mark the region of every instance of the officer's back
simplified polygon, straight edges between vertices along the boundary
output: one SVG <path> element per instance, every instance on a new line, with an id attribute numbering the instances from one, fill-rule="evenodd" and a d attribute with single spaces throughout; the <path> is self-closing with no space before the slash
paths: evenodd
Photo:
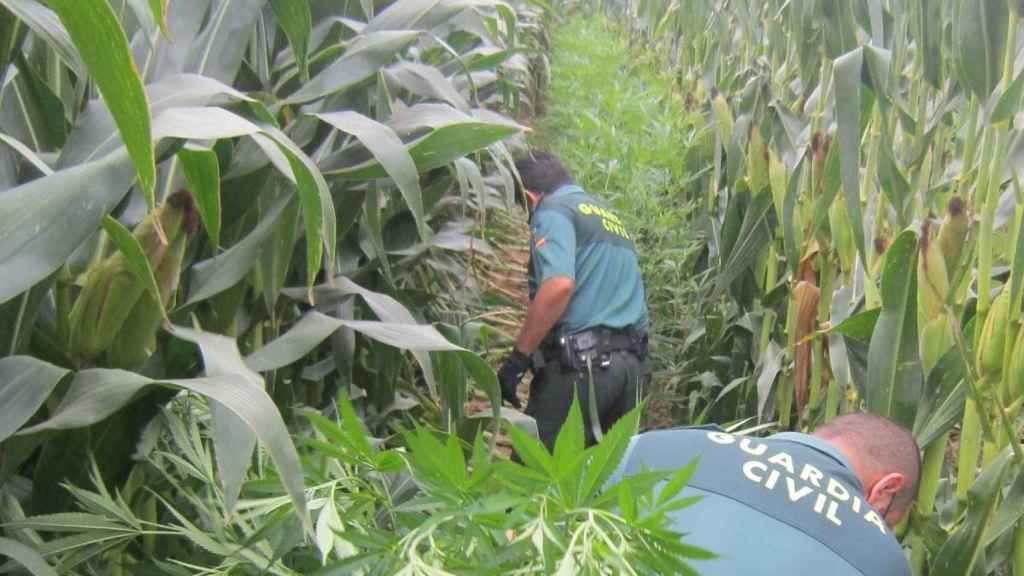
<path id="1" fill-rule="evenodd" d="M 674 513 L 674 528 L 685 535 L 684 541 L 716 553 L 719 558 L 693 564 L 703 576 L 786 575 L 869 576 L 908 576 L 910 572 L 903 552 L 883 517 L 886 511 L 879 512 L 871 504 L 847 457 L 831 442 L 806 434 L 785 433 L 762 439 L 735 436 L 714 428 L 655 431 L 635 437 L 619 471 L 628 475 L 640 471 L 642 465 L 654 469 L 679 468 L 699 455 L 700 462 L 685 494 L 703 497 L 697 504 Z M 915 491 L 917 471 L 911 471 L 913 485 L 908 488 Z"/>

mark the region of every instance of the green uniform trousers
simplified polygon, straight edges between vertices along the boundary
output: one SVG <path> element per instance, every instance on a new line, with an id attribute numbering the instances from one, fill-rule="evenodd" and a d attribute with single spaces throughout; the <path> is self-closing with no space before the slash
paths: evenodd
<path id="1" fill-rule="evenodd" d="M 534 375 L 525 412 L 536 420 L 540 440 L 551 450 L 571 407 L 574 395 L 578 397 L 583 417 L 587 446 L 593 445 L 596 441 L 595 425 L 592 416 L 596 414 L 601 433 L 607 432 L 617 420 L 638 405 L 646 394 L 650 379 L 650 369 L 648 360 L 641 360 L 631 352 L 616 351 L 609 354 L 610 362 L 607 367 L 601 367 L 595 362 L 589 371 L 585 366 L 579 370 L 563 371 L 563 367 L 557 359 L 550 361 Z M 591 407 L 590 382 L 594 384 L 593 395 L 596 400 L 596 410 Z"/>

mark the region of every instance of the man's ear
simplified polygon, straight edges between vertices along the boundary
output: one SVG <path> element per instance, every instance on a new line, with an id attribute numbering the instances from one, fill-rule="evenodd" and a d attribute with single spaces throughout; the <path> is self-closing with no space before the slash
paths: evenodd
<path id="1" fill-rule="evenodd" d="M 867 498 L 869 503 L 875 506 L 886 507 L 891 500 L 903 487 L 905 483 L 905 478 L 903 474 L 899 473 L 890 473 L 883 476 L 874 483 L 868 491 Z"/>
<path id="2" fill-rule="evenodd" d="M 528 206 L 531 210 L 535 208 L 541 199 L 541 195 L 534 192 L 528 189 L 524 188 L 523 190 L 527 198 Z"/>

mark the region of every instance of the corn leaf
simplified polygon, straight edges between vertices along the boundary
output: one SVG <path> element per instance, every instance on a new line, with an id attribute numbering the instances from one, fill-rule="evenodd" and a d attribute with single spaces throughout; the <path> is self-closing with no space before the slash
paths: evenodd
<path id="1" fill-rule="evenodd" d="M 38 317 L 56 278 L 52 277 L 36 285 L 19 296 L 0 305 L 0 351 L 11 356 L 22 353 L 29 342 Z"/>
<path id="2" fill-rule="evenodd" d="M 308 2 L 297 2 L 293 0 L 271 0 L 271 5 L 278 23 L 283 29 L 291 45 L 303 80 L 308 79 L 308 59 L 309 41 L 312 25 L 312 18 Z"/>
<path id="3" fill-rule="evenodd" d="M 896 160 L 892 148 L 891 141 L 880 142 L 880 154 L 878 170 L 880 183 L 895 211 L 897 216 L 895 225 L 900 228 L 907 227 L 910 223 L 908 211 L 912 197 L 912 190 L 910 184 Z"/>
<path id="4" fill-rule="evenodd" d="M 328 275 L 332 275 L 337 239 L 337 220 L 329 188 L 319 168 L 305 152 L 280 130 L 264 123 L 261 128 L 266 137 L 261 134 L 252 137 L 266 150 L 270 148 L 266 144 L 266 138 L 270 138 L 287 158 L 300 200 L 306 237 L 307 286 L 311 287 L 325 262 Z"/>
<path id="5" fill-rule="evenodd" d="M 920 446 L 924 447 L 951 429 L 954 424 L 960 421 L 963 414 L 967 388 L 963 380 L 963 363 L 956 349 L 949 349 L 941 358 L 928 376 L 925 390 L 913 430 Z"/>
<path id="6" fill-rule="evenodd" d="M 42 39 L 57 52 L 60 56 L 78 75 L 86 70 L 80 54 L 76 48 L 71 36 L 56 13 L 35 0 L 0 0 L 0 4 L 8 10 L 32 30 L 33 34 Z"/>
<path id="7" fill-rule="evenodd" d="M 210 259 L 196 263 L 193 267 L 194 276 L 192 288 L 186 306 L 206 300 L 231 288 L 243 279 L 262 254 L 268 239 L 274 230 L 275 226 L 291 200 L 293 193 L 285 193 L 280 196 L 264 211 L 259 223 L 247 236 L 227 250 Z"/>
<path id="8" fill-rule="evenodd" d="M 32 548 L 13 539 L 0 537 L 0 555 L 7 556 L 25 568 L 34 576 L 57 576 L 57 571 L 53 569 L 37 551 Z"/>
<path id="9" fill-rule="evenodd" d="M 996 124 L 1009 121 L 1019 109 L 1022 95 L 1024 91 L 1024 72 L 1022 72 L 1002 91 L 1001 85 L 993 94 L 993 98 L 998 97 L 995 101 L 990 116 L 990 122 Z"/>
<path id="10" fill-rule="evenodd" d="M 189 144 L 178 151 L 177 156 L 190 187 L 201 219 L 214 249 L 218 249 L 220 245 L 221 213 L 221 180 L 219 163 L 215 152 L 211 149 Z"/>
<path id="11" fill-rule="evenodd" d="M 1001 501 L 990 524 L 985 532 L 984 547 L 991 546 L 999 538 L 1014 528 L 1024 515 L 1024 475 L 1018 472 L 1009 489 Z"/>
<path id="12" fill-rule="evenodd" d="M 964 85 L 978 98 L 983 101 L 987 100 L 1001 79 L 1008 33 L 1009 14 L 1006 2 L 964 0 L 960 2 L 960 12 L 954 23 L 956 36 L 957 55 Z"/>
<path id="13" fill-rule="evenodd" d="M 773 198 L 769 189 L 763 189 L 754 198 L 744 213 L 742 224 L 735 241 L 725 256 L 725 260 L 721 267 L 713 296 L 719 295 L 744 273 L 748 271 L 755 259 L 765 248 L 770 238 L 770 231 L 768 225 L 768 215 L 773 205 Z"/>
<path id="14" fill-rule="evenodd" d="M 756 382 L 756 387 L 758 399 L 758 420 L 763 420 L 768 400 L 771 396 L 776 379 L 782 368 L 782 359 L 785 351 L 774 341 L 769 341 L 758 364 L 759 373 Z"/>
<path id="15" fill-rule="evenodd" d="M 415 137 L 406 144 L 410 155 L 420 173 L 446 166 L 457 159 L 489 146 L 520 132 L 523 127 L 504 118 L 490 115 L 478 110 L 469 115 L 445 104 L 418 104 L 407 109 L 396 111 L 387 123 L 401 138 Z M 352 164 L 345 154 L 325 158 L 322 168 L 325 175 L 336 175 L 346 179 L 363 180 L 389 177 L 387 172 L 375 159 L 361 160 Z M 425 135 L 417 136 L 428 129 Z"/>
<path id="16" fill-rule="evenodd" d="M 0 359 L 0 442 L 9 437 L 32 417 L 43 404 L 60 381 L 68 374 L 67 370 L 28 356 L 9 356 Z"/>
<path id="17" fill-rule="evenodd" d="M 141 190 L 149 208 L 155 208 L 156 167 L 151 132 L 149 107 L 141 80 L 136 70 L 126 36 L 109 2 L 82 2 L 75 0 L 52 0 L 48 3 L 61 19 L 111 111 L 139 177 Z"/>
<path id="18" fill-rule="evenodd" d="M 305 315 L 285 333 L 245 358 L 246 365 L 254 371 L 263 372 L 279 369 L 298 361 L 307 355 L 323 342 L 340 327 L 336 319 L 314 312 Z"/>
<path id="19" fill-rule="evenodd" d="M 970 573 L 982 549 L 984 533 L 993 513 L 1006 473 L 1011 467 L 1009 447 L 991 463 L 984 468 L 981 475 L 968 492 L 967 512 L 963 521 L 954 531 L 939 551 L 933 563 L 930 573 L 936 576 L 962 576 Z"/>
<path id="20" fill-rule="evenodd" d="M 416 221 L 421 238 L 426 239 L 428 234 L 424 214 L 422 194 L 416 165 L 400 139 L 391 128 L 353 111 L 343 111 L 316 115 L 316 117 L 341 131 L 355 136 L 373 155 L 399 188 L 411 213 Z"/>
<path id="21" fill-rule="evenodd" d="M 5 192 L 0 197 L 0 220 L 6 224 L 0 228 L 0 276 L 5 279 L 0 285 L 0 303 L 6 302 L 44 279 L 57 269 L 95 232 L 102 219 L 127 193 L 135 175 L 127 154 L 122 152 L 97 161 L 84 164 L 37 179 Z"/>
<path id="22" fill-rule="evenodd" d="M 103 218 L 102 225 L 108 236 L 117 248 L 125 257 L 138 282 L 142 285 L 159 308 L 161 316 L 166 320 L 167 315 L 154 272 L 141 245 L 131 232 L 115 219 L 108 215 Z"/>
<path id="23" fill-rule="evenodd" d="M 234 0 L 211 0 L 209 15 L 202 30 L 185 48 L 186 56 L 183 68 L 174 72 L 189 72 L 212 78 L 221 82 L 232 83 L 238 74 L 253 28 L 267 0 L 251 0 L 244 2 L 238 2 Z M 170 6 L 172 12 L 177 10 L 185 12 L 195 11 L 195 5 L 190 2 L 175 0 Z M 180 37 L 177 27 L 170 27 L 174 35 L 170 41 L 171 45 L 187 41 Z M 201 19 L 205 10 L 200 10 Z"/>
<path id="24" fill-rule="evenodd" d="M 44 421 L 19 431 L 19 435 L 29 435 L 48 430 L 61 430 L 88 427 L 114 414 L 132 400 L 142 390 L 151 383 L 149 379 L 126 371 L 99 369 L 82 370 L 75 374 L 68 390 L 55 410 Z"/>
<path id="25" fill-rule="evenodd" d="M 6 134 L 0 133 L 0 142 L 7 145 L 35 167 L 41 173 L 46 176 L 52 175 L 53 171 L 46 162 L 42 160 L 39 156 L 22 142 Z"/>
<path id="26" fill-rule="evenodd" d="M 840 168 L 847 211 L 855 244 L 862 260 L 866 266 L 867 259 L 863 218 L 861 210 L 860 187 L 861 89 L 861 79 L 863 60 L 863 51 L 859 48 L 841 56 L 835 60 L 833 73 L 834 77 L 836 108 L 836 118 L 840 156 Z"/>
<path id="27" fill-rule="evenodd" d="M 149 7 L 152 12 L 153 17 L 157 23 L 164 35 L 168 35 L 168 31 L 166 15 L 167 7 L 170 0 L 148 0 Z"/>
<path id="28" fill-rule="evenodd" d="M 224 488 L 226 507 L 230 512 L 234 508 L 246 473 L 249 469 L 257 435 L 244 417 L 215 400 L 210 408 L 213 421 L 213 437 L 217 462 Z M 236 378 L 257 390 L 263 391 L 263 379 L 245 366 L 234 339 L 218 335 L 180 328 L 175 328 L 173 332 L 177 337 L 195 343 L 199 348 L 202 355 L 205 373 L 210 378 L 227 377 Z M 295 482 L 290 488 L 295 488 Z"/>
<path id="29" fill-rule="evenodd" d="M 800 259 L 798 240 L 798 232 L 794 214 L 797 200 L 801 187 L 801 176 L 807 156 L 806 154 L 801 156 L 789 178 L 783 203 L 781 218 L 783 233 L 783 241 L 787 264 L 792 278 L 796 278 Z"/>
<path id="30" fill-rule="evenodd" d="M 68 395 L 51 417 L 45 421 L 21 432 L 27 434 L 48 430 L 84 427 L 101 421 L 126 405 L 143 389 L 155 385 L 165 385 L 190 390 L 207 397 L 236 417 L 266 445 L 279 470 L 283 482 L 300 517 L 307 515 L 297 454 L 278 410 L 271 399 L 252 379 L 257 378 L 241 364 L 234 341 L 221 336 L 206 334 L 175 327 L 172 332 L 177 337 L 201 344 L 207 371 L 217 375 L 204 378 L 155 380 L 133 373 L 121 370 L 96 369 L 84 371 L 76 375 Z M 50 372 L 58 369 L 36 359 L 37 364 L 48 366 Z M 238 444 L 221 442 L 221 447 L 232 448 Z M 6 358 L 0 365 L 9 364 Z"/>
<path id="31" fill-rule="evenodd" d="M 160 114 L 172 108 L 192 108 L 251 100 L 248 96 L 214 79 L 194 74 L 174 74 L 145 87 L 154 121 L 153 132 L 158 139 L 161 129 Z M 57 168 L 65 168 L 99 159 L 116 150 L 122 145 L 116 126 L 109 110 L 101 101 L 90 101 L 78 119 L 65 145 L 60 151 Z M 197 117 L 189 128 L 187 111 L 176 116 L 187 129 L 200 130 L 209 118 Z M 196 114 L 207 114 L 197 110 Z M 162 122 L 170 122 L 169 118 Z"/>
<path id="32" fill-rule="evenodd" d="M 469 112 L 469 104 L 454 86 L 450 79 L 445 77 L 438 68 L 413 62 L 399 62 L 383 71 L 391 83 L 405 89 L 414 94 L 427 98 L 445 102 L 459 110 L 465 112 Z"/>
<path id="33" fill-rule="evenodd" d="M 916 270 L 918 251 L 916 234 L 910 229 L 898 236 L 886 252 L 881 282 L 882 309 L 872 334 L 868 355 L 868 368 L 866 398 L 869 410 L 873 413 L 888 417 L 908 427 L 912 427 L 921 391 L 921 372 L 917 341 L 916 274 L 906 272 Z"/>
<path id="34" fill-rule="evenodd" d="M 1011 280 L 1010 284 L 1011 294 L 1010 300 L 1011 304 L 1011 313 L 1015 315 L 1019 315 L 1021 303 L 1021 296 L 1024 291 L 1024 219 L 1022 219 L 1018 228 L 1015 232 L 1015 249 L 1013 253 L 1013 259 L 1011 271 Z"/>
<path id="35" fill-rule="evenodd" d="M 918 46 L 923 59 L 924 77 L 933 88 L 941 88 L 943 80 L 943 61 L 942 36 L 943 28 L 942 3 L 931 0 L 918 0 L 917 10 L 920 15 L 918 26 L 911 27 L 917 35 Z"/>
<path id="36" fill-rule="evenodd" d="M 259 269 L 261 274 L 264 300 L 268 313 L 272 313 L 290 270 L 294 254 L 295 244 L 298 238 L 300 215 L 300 204 L 294 196 L 286 207 L 276 223 L 259 260 Z"/>
<path id="37" fill-rule="evenodd" d="M 406 30 L 397 31 L 366 32 L 357 37 L 352 45 L 345 51 L 343 55 L 301 87 L 284 102 L 288 104 L 298 104 L 320 99 L 333 94 L 338 94 L 372 77 L 381 69 L 392 62 L 396 55 L 403 50 L 419 36 L 419 32 Z"/>

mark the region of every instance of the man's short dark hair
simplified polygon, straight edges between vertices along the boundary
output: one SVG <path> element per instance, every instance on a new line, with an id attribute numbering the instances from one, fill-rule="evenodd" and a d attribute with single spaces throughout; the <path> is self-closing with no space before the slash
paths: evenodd
<path id="1" fill-rule="evenodd" d="M 916 497 L 920 479 L 921 461 L 919 447 L 910 433 L 900 425 L 886 418 L 868 413 L 853 413 L 840 416 L 815 431 L 815 435 L 827 439 L 840 439 L 861 456 L 865 465 L 877 467 L 876 471 L 882 473 L 902 473 L 905 479 L 904 485 L 894 497 L 893 506 L 901 510 L 910 505 Z"/>
<path id="2" fill-rule="evenodd" d="M 532 150 L 515 160 L 515 166 L 521 178 L 522 186 L 534 193 L 545 195 L 552 193 L 564 186 L 573 184 L 574 180 L 559 159 L 549 152 L 542 150 Z"/>

